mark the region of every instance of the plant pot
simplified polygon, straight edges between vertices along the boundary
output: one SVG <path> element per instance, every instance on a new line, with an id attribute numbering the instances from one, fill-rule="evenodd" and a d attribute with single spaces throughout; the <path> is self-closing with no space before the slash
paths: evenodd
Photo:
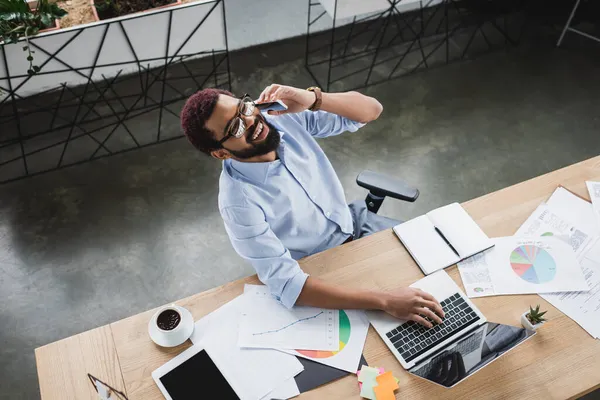
<path id="1" fill-rule="evenodd" d="M 128 14 L 126 15 L 134 15 L 140 13 L 166 8 L 182 4 L 182 0 L 176 0 L 175 2 L 161 6 L 152 8 L 151 9 L 139 11 L 134 13 Z M 95 0 L 90 0 L 90 2 L 92 9 L 93 14 L 96 21 L 101 21 L 98 14 L 95 3 Z M 109 19 L 111 18 L 106 18 Z"/>
<path id="2" fill-rule="evenodd" d="M 541 327 L 545 322 L 543 322 L 536 324 L 535 325 L 531 323 L 527 317 L 528 313 L 530 312 L 526 312 L 522 314 L 521 319 L 521 323 L 524 328 L 535 331 Z"/>
<path id="3" fill-rule="evenodd" d="M 55 26 L 43 29 L 39 31 L 39 33 L 48 32 L 58 30 L 60 29 L 60 23 L 58 19 L 55 19 Z"/>
<path id="4" fill-rule="evenodd" d="M 38 4 L 38 0 L 26 0 L 27 3 L 31 11 L 36 9 Z"/>
<path id="5" fill-rule="evenodd" d="M 44 29 L 40 29 L 39 33 L 48 32 L 58 30 L 60 29 L 60 23 L 58 19 L 54 19 L 55 24 L 53 27 L 49 27 Z M 29 5 L 30 10 L 35 11 L 38 4 L 38 0 L 27 0 L 27 4 Z"/>

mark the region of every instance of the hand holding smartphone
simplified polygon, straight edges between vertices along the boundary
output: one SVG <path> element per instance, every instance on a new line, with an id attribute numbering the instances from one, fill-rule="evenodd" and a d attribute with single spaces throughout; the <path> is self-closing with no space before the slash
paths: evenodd
<path id="1" fill-rule="evenodd" d="M 256 103 L 256 107 L 260 110 L 263 111 L 284 111 L 288 109 L 288 108 L 282 101 L 278 100 L 272 102 Z"/>

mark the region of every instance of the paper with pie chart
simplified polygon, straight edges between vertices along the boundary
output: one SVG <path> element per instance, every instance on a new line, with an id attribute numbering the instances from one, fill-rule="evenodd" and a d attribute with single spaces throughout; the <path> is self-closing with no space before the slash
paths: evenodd
<path id="1" fill-rule="evenodd" d="M 459 263 L 459 269 L 467 295 L 471 297 L 478 297 L 495 295 L 583 291 L 589 290 L 581 267 L 572 246 L 565 241 L 552 236 L 547 236 L 536 238 L 515 237 L 494 238 L 495 247 Z"/>
<path id="2" fill-rule="evenodd" d="M 352 373 L 356 373 L 364 347 L 369 327 L 369 322 L 367 317 L 363 311 L 355 310 L 339 310 L 339 351 L 328 351 L 294 350 L 296 351 L 282 350 L 282 351 L 336 368 Z"/>

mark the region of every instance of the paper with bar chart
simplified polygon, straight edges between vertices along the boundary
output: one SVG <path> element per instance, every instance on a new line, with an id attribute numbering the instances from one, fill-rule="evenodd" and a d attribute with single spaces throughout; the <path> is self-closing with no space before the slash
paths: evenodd
<path id="1" fill-rule="evenodd" d="M 310 307 L 295 307 L 289 310 L 274 299 L 266 286 L 252 285 L 246 285 L 244 293 L 245 300 L 241 318 L 238 342 L 239 347 L 259 348 L 290 349 L 330 351 L 339 351 L 339 311 Z"/>
<path id="2" fill-rule="evenodd" d="M 468 259 L 458 264 L 467 295 L 471 297 L 480 297 L 493 295 L 561 292 L 574 291 L 588 291 L 589 287 L 584 276 L 582 269 L 571 244 L 552 236 L 545 236 L 537 238 L 514 237 L 494 238 L 495 247 Z"/>

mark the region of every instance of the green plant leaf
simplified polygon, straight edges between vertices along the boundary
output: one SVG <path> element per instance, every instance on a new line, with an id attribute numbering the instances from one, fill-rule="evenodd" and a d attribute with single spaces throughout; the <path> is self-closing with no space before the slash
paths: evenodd
<path id="1" fill-rule="evenodd" d="M 41 23 L 42 23 L 44 27 L 50 27 L 54 26 L 54 19 L 51 13 L 41 13 L 40 15 Z"/>
<path id="2" fill-rule="evenodd" d="M 25 0 L 0 0 L 0 39 L 6 43 L 17 43 L 22 36 L 27 39 L 38 34 L 41 29 L 55 26 L 55 20 L 63 17 L 67 12 L 54 3 L 50 3 L 49 0 L 38 0 L 37 9 L 32 11 Z M 29 47 L 29 43 L 21 48 L 27 53 L 27 61 L 31 64 L 26 74 L 33 75 L 40 71 L 40 67 L 32 65 L 34 51 Z"/>
<path id="3" fill-rule="evenodd" d="M 67 11 L 66 11 L 58 6 L 56 3 L 54 3 L 50 5 L 50 9 L 49 11 L 54 17 L 55 18 L 61 18 L 66 15 L 67 15 Z"/>

